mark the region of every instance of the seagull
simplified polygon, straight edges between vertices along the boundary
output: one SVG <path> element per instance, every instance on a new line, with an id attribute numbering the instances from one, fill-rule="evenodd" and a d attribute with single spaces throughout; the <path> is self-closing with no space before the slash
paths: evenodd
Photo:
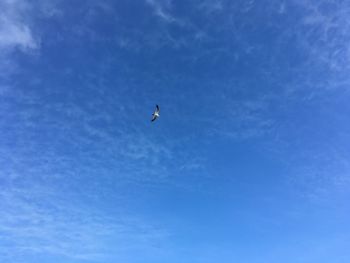
<path id="1" fill-rule="evenodd" d="M 156 108 L 153 114 L 152 113 L 152 117 L 151 122 L 155 121 L 160 115 L 159 116 L 160 109 L 158 105 L 156 105 Z"/>

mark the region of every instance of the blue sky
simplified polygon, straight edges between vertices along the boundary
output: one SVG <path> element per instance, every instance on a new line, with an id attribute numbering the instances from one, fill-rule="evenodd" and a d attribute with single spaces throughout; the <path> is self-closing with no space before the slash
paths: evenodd
<path id="1" fill-rule="evenodd" d="M 6 263 L 81 263 L 96 262 L 155 263 L 159 262 L 180 263 L 230 262 L 253 263 L 347 263 L 350 259 L 350 205 L 350 126 L 349 122 L 350 48 L 350 4 L 345 1 L 308 0 L 302 1 L 151 0 L 119 1 L 65 0 L 36 1 L 24 0 L 1 0 L 0 8 L 0 261 Z M 161 106 L 161 118 L 153 123 L 149 122 L 156 103 Z"/>

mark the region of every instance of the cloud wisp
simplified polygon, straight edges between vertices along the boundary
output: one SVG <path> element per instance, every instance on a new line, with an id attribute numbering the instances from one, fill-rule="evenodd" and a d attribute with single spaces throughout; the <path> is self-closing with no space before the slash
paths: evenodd
<path id="1" fill-rule="evenodd" d="M 146 3 L 150 5 L 153 9 L 155 14 L 166 22 L 172 23 L 177 21 L 177 19 L 170 14 L 169 10 L 171 6 L 171 1 L 169 0 L 146 0 Z"/>
<path id="2" fill-rule="evenodd" d="M 38 48 L 40 40 L 36 37 L 34 35 L 29 21 L 27 21 L 28 13 L 31 12 L 31 7 L 28 2 L 24 1 L 11 0 L 6 0 L 0 4 L 1 11 L 0 12 L 0 50 L 4 51 L 11 50 L 18 48 L 25 51 Z"/>
<path id="3" fill-rule="evenodd" d="M 76 204 L 65 197 L 59 195 L 51 190 L 36 186 L 33 190 L 15 189 L 3 189 L 0 198 L 1 211 L 0 228 L 1 241 L 0 246 L 0 259 L 5 262 L 18 262 L 25 254 L 28 259 L 49 255 L 61 258 L 94 260 L 119 259 L 124 252 L 151 250 L 155 249 L 155 245 L 167 236 L 166 232 L 149 224 L 144 220 L 120 212 L 109 217 L 103 210 L 96 210 L 82 204 Z"/>

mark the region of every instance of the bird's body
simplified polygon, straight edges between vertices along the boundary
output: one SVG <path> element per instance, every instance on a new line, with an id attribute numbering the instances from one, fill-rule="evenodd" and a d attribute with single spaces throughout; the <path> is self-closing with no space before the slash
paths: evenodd
<path id="1" fill-rule="evenodd" d="M 160 113 L 160 109 L 158 105 L 156 105 L 156 108 L 153 114 L 152 115 L 152 119 L 151 120 L 152 122 L 156 120 L 158 117 L 159 119 L 160 114 L 158 113 Z"/>

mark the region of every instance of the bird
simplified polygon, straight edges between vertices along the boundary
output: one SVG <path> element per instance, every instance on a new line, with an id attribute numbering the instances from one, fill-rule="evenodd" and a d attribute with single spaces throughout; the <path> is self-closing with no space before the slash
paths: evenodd
<path id="1" fill-rule="evenodd" d="M 160 109 L 158 105 L 156 105 L 156 108 L 153 114 L 152 113 L 152 117 L 151 122 L 155 121 L 160 115 L 160 113 L 159 115 Z"/>

